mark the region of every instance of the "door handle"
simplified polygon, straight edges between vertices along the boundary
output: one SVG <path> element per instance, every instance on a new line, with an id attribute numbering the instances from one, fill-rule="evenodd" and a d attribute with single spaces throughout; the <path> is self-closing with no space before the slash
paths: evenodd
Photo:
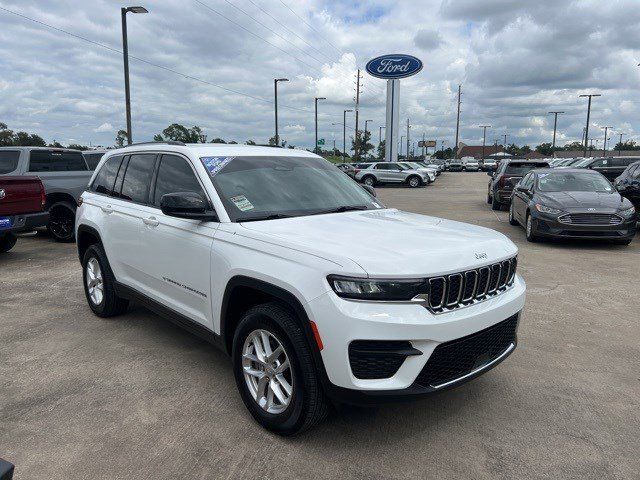
<path id="1" fill-rule="evenodd" d="M 148 226 L 155 227 L 156 227 L 159 225 L 159 221 L 154 217 L 150 217 L 148 218 L 144 218 L 142 219 L 144 224 Z"/>
<path id="2" fill-rule="evenodd" d="M 112 209 L 111 205 L 106 205 L 108 206 L 102 206 L 101 208 L 104 213 L 109 214 L 113 213 L 113 209 Z"/>

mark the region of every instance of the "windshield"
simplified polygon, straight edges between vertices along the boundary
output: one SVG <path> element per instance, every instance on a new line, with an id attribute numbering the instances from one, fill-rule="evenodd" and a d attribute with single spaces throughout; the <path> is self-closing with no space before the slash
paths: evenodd
<path id="1" fill-rule="evenodd" d="M 545 163 L 543 164 L 529 163 L 508 163 L 506 166 L 505 173 L 515 175 L 523 175 L 532 170 L 538 168 L 543 168 L 549 166 Z"/>
<path id="2" fill-rule="evenodd" d="M 538 186 L 540 191 L 545 192 L 590 192 L 613 193 L 614 189 L 607 179 L 600 174 L 589 172 L 571 172 L 565 173 L 561 172 L 555 173 L 540 173 L 538 176 Z"/>
<path id="3" fill-rule="evenodd" d="M 6 174 L 14 171 L 17 169 L 20 152 L 18 151 L 0 151 L 0 174 Z"/>
<path id="4" fill-rule="evenodd" d="M 211 179 L 232 221 L 237 222 L 270 219 L 326 213 L 356 209 L 374 209 L 385 208 L 360 185 L 324 159 L 312 157 L 269 157 L 203 157 L 201 160 L 209 172 Z"/>
<path id="5" fill-rule="evenodd" d="M 586 158 L 584 159 L 575 161 L 569 164 L 571 165 L 580 168 L 580 167 L 584 167 L 591 163 L 594 160 L 591 158 Z"/>

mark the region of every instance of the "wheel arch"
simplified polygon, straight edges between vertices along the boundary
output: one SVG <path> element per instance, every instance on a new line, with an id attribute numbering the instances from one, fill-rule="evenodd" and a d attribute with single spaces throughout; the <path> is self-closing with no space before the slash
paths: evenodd
<path id="1" fill-rule="evenodd" d="M 60 202 L 67 202 L 75 206 L 77 202 L 73 195 L 63 192 L 55 192 L 46 194 L 46 202 L 45 209 L 49 210 L 53 204 Z"/>
<path id="2" fill-rule="evenodd" d="M 81 263 L 87 250 L 91 245 L 98 244 L 102 245 L 102 241 L 100 235 L 96 229 L 90 226 L 86 225 L 80 225 L 77 229 L 77 236 L 76 240 L 79 258 Z"/>

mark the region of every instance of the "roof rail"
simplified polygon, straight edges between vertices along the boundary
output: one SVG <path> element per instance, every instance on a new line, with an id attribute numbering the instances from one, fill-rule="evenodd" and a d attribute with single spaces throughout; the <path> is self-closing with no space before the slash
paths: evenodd
<path id="1" fill-rule="evenodd" d="M 147 142 L 133 143 L 125 146 L 136 146 L 145 145 L 164 144 L 173 145 L 186 146 L 186 144 L 182 142 L 178 141 L 175 141 L 170 140 L 166 141 L 151 141 Z"/>

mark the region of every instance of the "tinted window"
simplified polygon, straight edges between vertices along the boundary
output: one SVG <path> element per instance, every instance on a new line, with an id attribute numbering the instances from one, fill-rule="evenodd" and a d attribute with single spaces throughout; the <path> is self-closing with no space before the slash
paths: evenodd
<path id="1" fill-rule="evenodd" d="M 83 153 L 84 157 L 87 163 L 90 170 L 95 170 L 104 153 Z"/>
<path id="2" fill-rule="evenodd" d="M 111 157 L 105 162 L 96 175 L 91 187 L 91 190 L 97 193 L 112 195 L 116 176 L 122 160 L 122 156 L 114 156 L 116 157 Z"/>
<path id="3" fill-rule="evenodd" d="M 637 166 L 636 166 L 634 171 L 633 171 L 631 175 L 633 179 L 638 178 L 640 178 L 640 165 L 639 165 Z"/>
<path id="4" fill-rule="evenodd" d="M 30 153 L 30 162 L 29 171 L 34 172 L 76 171 L 88 171 L 87 165 L 81 152 L 60 151 L 52 150 L 32 150 Z"/>
<path id="5" fill-rule="evenodd" d="M 14 171 L 17 169 L 20 152 L 18 151 L 0 151 L 0 174 L 6 174 Z"/>
<path id="6" fill-rule="evenodd" d="M 508 163 L 506 166 L 505 173 L 508 174 L 519 175 L 523 175 L 532 170 L 538 168 L 543 168 L 548 166 L 548 163 Z"/>
<path id="7" fill-rule="evenodd" d="M 379 170 L 391 170 L 392 168 L 390 164 L 383 163 L 375 165 L 377 166 L 374 167 Z M 394 166 L 393 168 L 397 169 L 398 168 Z"/>
<path id="8" fill-rule="evenodd" d="M 138 203 L 146 203 L 148 199 L 149 186 L 150 186 L 156 155 L 154 154 L 137 154 L 130 157 L 123 182 L 120 198 Z"/>
<path id="9" fill-rule="evenodd" d="M 598 159 L 596 160 L 592 163 L 589 165 L 593 168 L 596 168 L 607 167 L 611 166 L 611 163 L 610 159 L 604 158 L 602 159 Z"/>
<path id="10" fill-rule="evenodd" d="M 184 192 L 195 192 L 200 194 L 204 200 L 206 196 L 191 167 L 186 160 L 180 157 L 172 155 L 163 155 L 161 161 L 158 172 L 156 183 L 154 199 L 154 204 L 159 207 L 162 196 L 169 193 Z"/>
<path id="11" fill-rule="evenodd" d="M 624 167 L 626 167 L 637 161 L 637 158 L 616 158 L 614 157 L 611 162 L 611 166 Z"/>

